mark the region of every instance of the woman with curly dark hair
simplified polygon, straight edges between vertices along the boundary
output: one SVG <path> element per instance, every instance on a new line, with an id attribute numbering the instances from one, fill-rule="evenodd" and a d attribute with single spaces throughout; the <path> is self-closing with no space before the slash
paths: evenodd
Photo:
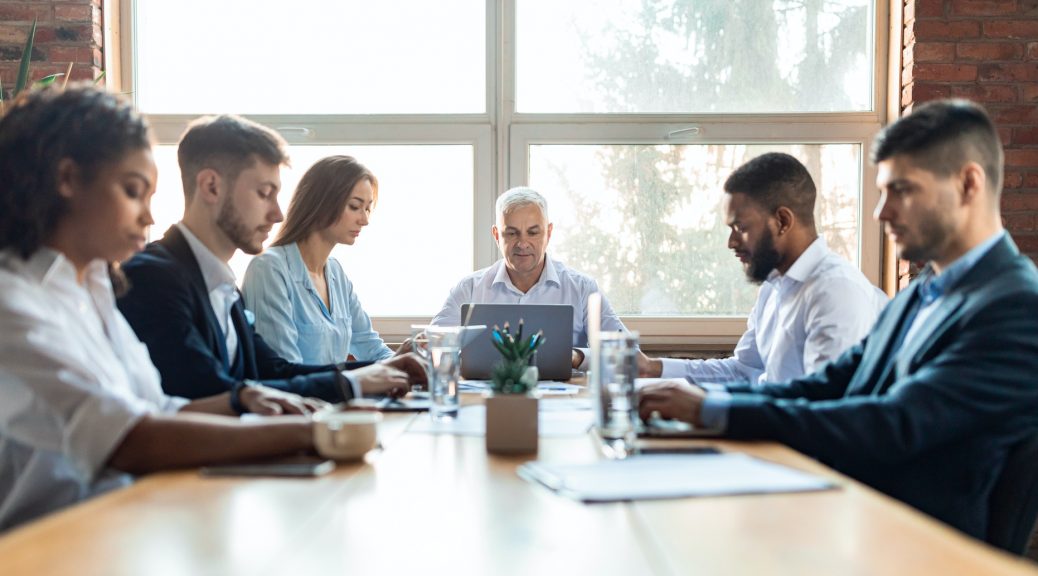
<path id="1" fill-rule="evenodd" d="M 41 90 L 19 97 L 0 121 L 0 399 L 0 531 L 132 480 L 130 474 L 264 456 L 284 455 L 313 449 L 312 423 L 305 418 L 279 418 L 269 422 L 242 422 L 232 417 L 229 394 L 192 401 L 165 395 L 147 351 L 116 308 L 110 269 L 143 247 L 151 221 L 150 204 L 157 176 L 147 124 L 128 104 L 104 90 L 85 85 Z M 306 414 L 321 403 L 257 386 L 242 388 L 238 400 L 253 412 Z"/>

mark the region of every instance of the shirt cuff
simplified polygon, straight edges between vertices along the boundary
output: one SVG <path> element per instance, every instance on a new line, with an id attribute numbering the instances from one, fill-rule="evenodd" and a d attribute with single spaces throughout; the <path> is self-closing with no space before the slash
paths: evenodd
<path id="1" fill-rule="evenodd" d="M 350 376 L 348 371 L 344 370 L 338 370 L 337 373 L 339 376 L 338 380 L 340 385 L 342 394 L 344 399 L 348 400 L 352 398 L 362 398 L 362 391 L 359 382 Z"/>
<path id="2" fill-rule="evenodd" d="M 582 361 L 576 369 L 577 370 L 586 372 L 588 370 L 590 361 L 590 348 L 576 347 L 573 349 L 580 351 L 582 355 Z"/>
<path id="3" fill-rule="evenodd" d="M 703 428 L 723 432 L 726 430 L 729 411 L 731 403 L 731 394 L 725 391 L 711 390 L 706 396 L 700 408 L 700 422 Z"/>
<path id="4" fill-rule="evenodd" d="M 668 358 L 661 358 L 662 367 L 661 378 L 686 378 L 686 372 L 685 367 L 687 360 Z"/>

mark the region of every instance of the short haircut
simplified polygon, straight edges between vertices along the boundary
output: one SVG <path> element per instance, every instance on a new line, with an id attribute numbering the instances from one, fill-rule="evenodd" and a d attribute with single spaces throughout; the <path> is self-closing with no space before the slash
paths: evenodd
<path id="1" fill-rule="evenodd" d="M 532 188 L 524 187 L 516 187 L 508 190 L 497 198 L 495 214 L 497 216 L 495 221 L 499 220 L 505 215 L 520 207 L 528 205 L 535 205 L 539 207 L 545 219 L 548 220 L 548 209 L 546 199 L 538 192 Z"/>
<path id="2" fill-rule="evenodd" d="M 999 198 L 1003 182 L 1003 166 L 1004 156 L 1001 141 L 993 122 L 982 107 L 970 101 L 959 99 L 933 101 L 916 107 L 912 113 L 885 127 L 876 137 L 871 153 L 872 162 L 877 163 L 898 155 L 908 156 L 915 165 L 942 177 L 947 177 L 960 170 L 967 162 L 974 161 L 981 165 L 988 177 L 993 198 Z"/>
<path id="3" fill-rule="evenodd" d="M 366 180 L 370 183 L 373 189 L 373 200 L 377 202 L 378 196 L 378 181 L 371 171 L 351 156 L 337 155 L 321 159 L 308 169 L 301 179 L 292 198 L 285 220 L 276 239 L 272 245 L 277 246 L 290 244 L 303 240 L 313 233 L 326 229 L 334 224 L 341 218 L 354 187 L 359 183 Z"/>
<path id="4" fill-rule="evenodd" d="M 58 191 L 59 163 L 66 159 L 73 161 L 86 183 L 92 182 L 102 168 L 120 161 L 129 153 L 151 148 L 151 138 L 148 124 L 124 98 L 87 83 L 73 83 L 63 90 L 57 86 L 23 92 L 8 108 L 6 115 L 0 118 L 0 249 L 12 249 L 24 259 L 32 255 L 54 231 L 67 210 L 67 201 Z"/>
<path id="5" fill-rule="evenodd" d="M 734 171 L 724 183 L 724 191 L 729 194 L 738 193 L 744 194 L 768 212 L 773 213 L 781 207 L 789 208 L 801 223 L 807 226 L 814 226 L 814 210 L 816 195 L 816 186 L 810 174 L 804 165 L 794 157 L 786 153 L 771 152 L 759 156 L 747 162 Z"/>
<path id="6" fill-rule="evenodd" d="M 243 170 L 252 166 L 257 160 L 265 164 L 274 166 L 287 165 L 289 160 L 284 139 L 274 131 L 255 122 L 233 115 L 201 117 L 190 124 L 181 139 L 178 148 L 178 159 L 186 199 L 190 201 L 194 195 L 197 175 L 203 169 L 213 169 L 232 185 Z"/>

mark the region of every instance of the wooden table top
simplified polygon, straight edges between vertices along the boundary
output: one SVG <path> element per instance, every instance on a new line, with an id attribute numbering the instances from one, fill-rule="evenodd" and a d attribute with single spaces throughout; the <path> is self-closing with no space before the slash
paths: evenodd
<path id="1" fill-rule="evenodd" d="M 250 478 L 203 478 L 194 470 L 151 475 L 122 490 L 104 495 L 22 527 L 0 538 L 0 574 L 150 575 L 403 574 L 807 574 L 1038 574 L 1034 565 L 979 543 L 790 449 L 773 443 L 705 442 L 836 479 L 841 489 L 810 493 L 697 498 L 588 505 L 563 498 L 519 478 L 514 470 L 528 458 L 487 455 L 482 437 L 406 433 L 411 421 L 428 415 L 389 414 L 380 429 L 384 449 L 370 454 L 364 464 L 340 465 L 331 475 L 310 479 Z M 593 436 L 540 439 L 539 459 L 563 462 L 592 461 L 601 457 Z"/>

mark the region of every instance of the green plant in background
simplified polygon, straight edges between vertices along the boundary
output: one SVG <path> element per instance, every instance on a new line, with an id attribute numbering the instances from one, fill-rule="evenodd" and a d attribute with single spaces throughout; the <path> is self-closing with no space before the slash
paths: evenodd
<path id="1" fill-rule="evenodd" d="M 29 85 L 30 71 L 30 65 L 35 35 L 37 27 L 37 19 L 34 18 L 23 49 L 12 97 L 16 97 L 21 92 Z M 72 64 L 70 62 L 69 67 L 69 73 L 58 73 L 49 75 L 35 82 L 30 86 L 39 88 L 48 86 L 54 83 L 60 77 L 64 76 L 67 83 L 68 76 L 71 71 Z M 2 84 L 0 82 L 0 115 L 4 114 L 4 92 Z M 98 82 L 105 76 L 103 71 L 95 83 Z"/>
<path id="2" fill-rule="evenodd" d="M 528 370 L 531 358 L 538 348 L 544 341 L 543 333 L 539 331 L 523 340 L 523 321 L 520 320 L 518 329 L 514 337 L 510 332 L 508 323 L 505 323 L 503 330 L 495 325 L 492 336 L 492 343 L 502 356 L 502 360 L 494 366 L 491 376 L 491 388 L 495 393 L 508 394 L 525 394 L 535 387 L 537 379 L 536 375 L 530 378 Z"/>

